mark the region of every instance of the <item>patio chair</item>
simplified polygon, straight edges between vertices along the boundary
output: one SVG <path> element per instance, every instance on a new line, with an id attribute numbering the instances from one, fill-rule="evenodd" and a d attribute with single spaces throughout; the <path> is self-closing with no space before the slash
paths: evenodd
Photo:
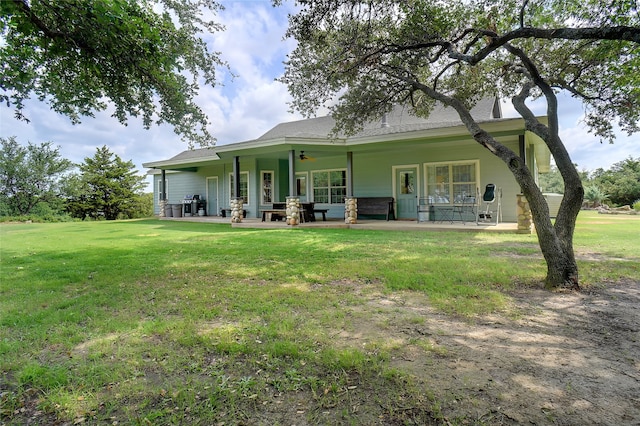
<path id="1" fill-rule="evenodd" d="M 500 219 L 501 213 L 501 189 L 496 187 L 494 184 L 487 184 L 482 198 L 480 207 L 478 209 L 478 215 L 476 221 L 477 224 L 482 223 L 489 223 L 497 225 Z M 484 203 L 484 211 L 481 211 L 482 207 Z M 490 208 L 495 207 L 495 210 Z"/>
<path id="2" fill-rule="evenodd" d="M 456 214 L 461 222 L 466 225 L 466 218 L 470 216 L 471 217 L 476 217 L 476 204 L 478 197 L 478 190 L 476 187 L 476 195 L 469 195 L 464 192 L 462 194 L 459 198 L 459 203 L 455 204 L 453 208 L 453 215 L 451 219 L 452 224 L 456 219 Z"/>

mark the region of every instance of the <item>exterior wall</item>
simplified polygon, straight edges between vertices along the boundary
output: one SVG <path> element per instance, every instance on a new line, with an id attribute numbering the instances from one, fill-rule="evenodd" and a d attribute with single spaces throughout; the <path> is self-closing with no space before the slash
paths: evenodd
<path id="1" fill-rule="evenodd" d="M 353 153 L 354 196 L 390 196 L 395 192 L 392 184 L 393 176 L 392 166 L 414 165 L 418 163 L 418 197 L 426 197 L 426 186 L 425 165 L 429 163 L 475 160 L 479 161 L 480 180 L 478 186 L 482 195 L 487 184 L 492 183 L 502 190 L 502 203 L 503 221 L 512 222 L 517 221 L 516 206 L 516 195 L 521 191 L 512 174 L 501 160 L 473 141 L 461 143 L 451 143 L 415 145 L 409 148 L 399 149 L 392 152 L 360 153 Z M 518 141 L 516 136 L 507 140 L 500 141 L 518 153 Z"/>
<path id="2" fill-rule="evenodd" d="M 474 141 L 468 140 L 436 143 L 430 142 L 405 144 L 400 142 L 392 148 L 381 149 L 376 151 L 360 151 L 355 146 L 353 153 L 353 193 L 354 197 L 377 196 L 394 196 L 394 167 L 410 165 L 417 165 L 417 197 L 424 197 L 426 193 L 426 165 L 430 163 L 470 160 L 479 162 L 479 179 L 477 183 L 481 196 L 487 184 L 492 183 L 502 190 L 502 203 L 503 221 L 513 222 L 517 221 L 516 204 L 516 195 L 521 191 L 512 175 L 504 163 Z M 199 194 L 206 199 L 207 195 L 207 178 L 218 177 L 218 208 L 229 208 L 230 193 L 229 176 L 233 171 L 232 160 L 217 160 L 209 166 L 201 167 L 195 172 L 167 172 L 169 204 L 180 203 L 186 194 Z M 250 198 L 244 207 L 248 217 L 259 217 L 261 209 L 269 206 L 260 205 L 262 187 L 261 178 L 261 171 L 274 171 L 274 201 L 281 202 L 289 195 L 288 160 L 258 159 L 251 157 L 240 157 L 240 171 L 249 173 L 248 185 Z M 347 165 L 346 154 L 342 153 L 331 156 L 320 156 L 314 161 L 296 162 L 296 172 L 307 172 L 309 184 L 309 201 L 313 201 L 312 171 L 323 170 L 346 169 Z M 317 208 L 328 209 L 328 216 L 332 218 L 344 218 L 344 204 L 316 204 Z M 499 140 L 517 153 L 519 149 L 517 136 Z M 157 202 L 158 182 L 162 175 L 154 175 L 154 213 L 159 214 Z M 530 155 L 527 162 L 534 161 Z"/>
<path id="3" fill-rule="evenodd" d="M 205 194 L 205 180 L 203 176 L 197 173 L 191 172 L 181 172 L 179 173 L 166 173 L 166 178 L 168 189 L 167 200 L 168 198 L 168 204 L 181 204 L 186 195 L 201 194 Z M 158 186 L 162 176 L 159 174 L 154 176 L 154 214 L 159 214 L 158 195 Z"/>

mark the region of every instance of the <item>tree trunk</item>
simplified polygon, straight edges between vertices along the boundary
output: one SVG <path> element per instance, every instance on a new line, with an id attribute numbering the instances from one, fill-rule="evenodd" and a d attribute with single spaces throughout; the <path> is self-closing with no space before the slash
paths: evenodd
<path id="1" fill-rule="evenodd" d="M 523 114 L 528 131 L 535 127 L 536 134 L 541 134 L 555 159 L 565 183 L 565 191 L 555 225 L 552 224 L 547 203 L 524 160 L 510 149 L 500 143 L 476 123 L 464 105 L 454 98 L 443 95 L 429 88 L 420 87 L 430 96 L 456 109 L 461 119 L 475 140 L 504 162 L 513 174 L 523 193 L 529 202 L 540 247 L 547 266 L 547 275 L 545 281 L 545 287 L 550 289 L 557 288 L 579 289 L 578 270 L 573 251 L 573 233 L 577 216 L 581 206 L 584 192 L 579 176 L 556 132 L 549 132 L 533 115 Z"/>
<path id="2" fill-rule="evenodd" d="M 575 216 L 567 215 L 567 211 L 574 201 L 568 200 L 565 195 L 554 226 L 551 222 L 548 206 L 541 192 L 535 184 L 535 182 L 531 182 L 527 187 L 536 186 L 533 190 L 523 190 L 531 207 L 533 219 L 540 247 L 547 265 L 547 275 L 545 281 L 545 287 L 549 289 L 562 288 L 579 289 L 579 280 L 578 269 L 573 250 L 573 230 L 575 226 Z"/>
<path id="3" fill-rule="evenodd" d="M 569 185 L 565 185 L 565 195 L 561 204 L 556 222 L 552 224 L 547 202 L 524 161 L 509 149 L 501 146 L 500 149 L 496 149 L 495 154 L 505 162 L 511 171 L 528 201 L 532 212 L 532 216 L 542 253 L 547 265 L 547 275 L 545 279 L 545 287 L 549 289 L 562 288 L 579 289 L 578 269 L 573 250 L 573 232 L 575 228 L 575 223 L 582 201 L 580 190 L 572 191 Z M 491 140 L 483 143 L 493 143 L 493 138 L 487 134 L 483 137 Z"/>

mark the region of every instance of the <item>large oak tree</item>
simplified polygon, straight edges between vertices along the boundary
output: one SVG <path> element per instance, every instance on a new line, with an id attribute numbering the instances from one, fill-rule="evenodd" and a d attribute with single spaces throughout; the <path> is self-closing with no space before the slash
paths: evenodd
<path id="1" fill-rule="evenodd" d="M 540 246 L 547 265 L 546 285 L 550 288 L 560 287 L 579 288 L 579 276 L 573 248 L 575 222 L 582 203 L 584 191 L 579 175 L 559 135 L 557 92 L 563 90 L 581 99 L 586 107 L 586 122 L 595 133 L 606 139 L 614 139 L 612 122 L 629 132 L 640 131 L 640 21 L 636 1 L 626 1 L 494 0 L 405 0 L 299 0 L 300 12 L 290 18 L 289 35 L 299 42 L 289 58 L 283 81 L 288 85 L 293 98 L 293 107 L 306 115 L 313 115 L 320 107 L 330 104 L 339 132 L 353 133 L 366 121 L 379 118 L 395 104 L 408 104 L 416 114 L 427 117 L 435 102 L 454 108 L 472 137 L 507 165 L 530 203 Z M 545 141 L 564 180 L 564 196 L 555 224 L 551 221 L 547 204 L 532 173 L 519 155 L 499 142 L 470 116 L 469 110 L 479 98 L 495 95 L 510 99 L 525 122 L 525 127 Z M 546 100 L 548 124 L 534 116 L 526 101 L 538 98 Z"/>
<path id="2" fill-rule="evenodd" d="M 112 108 L 114 117 L 126 124 L 130 116 L 140 117 L 147 128 L 153 123 L 168 123 L 189 142 L 205 144 L 214 141 L 207 128 L 207 116 L 193 100 L 202 84 L 215 84 L 216 68 L 223 65 L 217 52 L 210 52 L 201 37 L 204 32 L 212 33 L 222 29 L 220 25 L 208 19 L 220 9 L 218 3 L 208 0 L 1 0 L 0 8 L 0 104 L 12 110 L 18 118 L 33 119 L 24 115 L 25 101 L 33 96 L 50 104 L 52 109 L 69 117 L 74 122 L 79 122 L 82 116 L 93 116 L 94 112 Z"/>

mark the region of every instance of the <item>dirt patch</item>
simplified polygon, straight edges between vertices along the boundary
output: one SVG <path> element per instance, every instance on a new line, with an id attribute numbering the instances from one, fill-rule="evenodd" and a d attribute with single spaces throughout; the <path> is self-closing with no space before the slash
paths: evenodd
<path id="1" fill-rule="evenodd" d="M 640 289 L 640 282 L 627 281 L 577 293 L 550 293 L 544 290 L 528 289 L 512 294 L 514 307 L 520 314 L 514 319 L 496 315 L 473 321 L 455 318 L 439 313 L 428 307 L 428 299 L 412 293 L 388 298 L 379 295 L 370 299 L 368 308 L 374 309 L 376 317 L 373 322 L 370 315 L 360 324 L 354 315 L 353 329 L 358 333 L 345 333 L 341 337 L 364 344 L 369 340 L 391 339 L 393 346 L 400 348 L 392 361 L 395 366 L 412 374 L 440 405 L 442 416 L 447 420 L 468 424 L 548 424 L 571 425 L 594 424 L 603 425 L 640 424 Z"/>

